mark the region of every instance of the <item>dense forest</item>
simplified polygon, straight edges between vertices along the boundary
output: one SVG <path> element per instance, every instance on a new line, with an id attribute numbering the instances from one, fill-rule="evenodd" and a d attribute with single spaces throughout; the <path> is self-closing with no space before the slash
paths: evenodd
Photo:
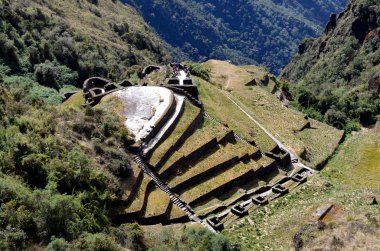
<path id="1" fill-rule="evenodd" d="M 175 56 L 185 56 L 194 61 L 202 61 L 209 58 L 228 60 L 238 64 L 261 64 L 267 66 L 272 72 L 277 73 L 284 65 L 288 63 L 295 52 L 298 44 L 305 37 L 314 37 L 320 34 L 331 13 L 341 11 L 348 0 L 331 1 L 303 0 L 256 0 L 247 1 L 239 0 L 235 1 L 225 0 L 202 0 L 198 1 L 190 0 L 171 0 L 167 1 L 159 0 L 148 1 L 140 0 L 122 0 L 133 5 L 139 10 L 147 21 L 163 39 L 176 49 Z"/>
<path id="2" fill-rule="evenodd" d="M 380 120 L 380 80 L 379 76 L 380 68 L 380 5 L 378 1 L 372 0 L 352 0 L 344 11 L 336 16 L 332 16 L 323 34 L 318 39 L 305 39 L 299 47 L 298 53 L 291 62 L 281 73 L 281 78 L 287 81 L 295 100 L 294 104 L 310 116 L 333 125 L 339 128 L 344 128 L 348 131 L 360 129 L 361 125 L 371 125 L 376 121 Z"/>

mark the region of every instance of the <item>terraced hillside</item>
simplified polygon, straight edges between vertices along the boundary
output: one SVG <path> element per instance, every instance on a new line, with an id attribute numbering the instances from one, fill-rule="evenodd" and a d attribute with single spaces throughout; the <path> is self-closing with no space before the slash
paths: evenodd
<path id="1" fill-rule="evenodd" d="M 342 137 L 342 132 L 318 122 L 309 120 L 302 114 L 287 108 L 263 87 L 251 83 L 257 83 L 267 76 L 262 69 L 251 66 L 237 67 L 226 62 L 210 61 L 204 64 L 210 71 L 210 82 L 197 77 L 178 80 L 181 71 L 186 72 L 188 68 L 174 65 L 157 67 L 151 66 L 144 69 L 139 87 L 124 81 L 120 85 L 105 83 L 104 91 L 97 91 L 100 96 L 108 95 L 97 105 L 113 107 L 120 110 L 116 113 L 123 117 L 123 113 L 136 104 L 125 98 L 122 106 L 108 104 L 120 100 L 121 93 L 141 93 L 162 88 L 171 92 L 174 98 L 170 106 L 176 106 L 177 114 L 171 107 L 167 108 L 167 114 L 160 119 L 162 125 L 156 124 L 147 130 L 148 136 L 141 140 L 140 144 L 134 145 L 131 149 L 135 163 L 129 179 L 125 180 L 122 189 L 123 196 L 115 211 L 115 222 L 137 221 L 143 224 L 169 223 L 194 221 L 199 222 L 212 229 L 219 230 L 250 211 L 286 193 L 306 180 L 313 170 L 301 163 L 306 164 L 316 168 L 332 154 Z M 96 95 L 97 86 L 89 95 Z M 154 141 L 154 147 L 146 148 Z M 175 121 L 169 118 L 175 114 Z M 77 97 L 73 95 L 67 102 Z M 253 121 L 254 117 L 261 122 Z M 91 100 L 98 100 L 92 96 Z M 178 101 L 184 99 L 183 103 Z"/>

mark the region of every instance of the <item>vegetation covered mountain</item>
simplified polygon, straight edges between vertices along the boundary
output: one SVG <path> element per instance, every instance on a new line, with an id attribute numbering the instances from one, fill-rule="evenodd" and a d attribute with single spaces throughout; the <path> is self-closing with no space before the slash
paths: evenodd
<path id="1" fill-rule="evenodd" d="M 291 89 L 295 89 L 295 95 L 299 106 L 307 111 L 309 115 L 339 127 L 358 128 L 358 122 L 369 125 L 380 119 L 380 81 L 379 77 L 380 71 L 380 2 L 371 0 L 352 0 L 341 14 L 332 16 L 323 34 L 317 39 L 306 39 L 299 47 L 298 53 L 289 65 L 285 67 L 281 74 L 282 79 L 289 81 Z"/>
<path id="2" fill-rule="evenodd" d="M 268 67 L 271 71 L 276 73 L 290 61 L 291 57 L 296 51 L 298 43 L 306 36 L 314 37 L 319 34 L 330 13 L 340 11 L 348 1 L 344 0 L 335 1 L 297 0 L 252 0 L 248 1 L 240 0 L 203 0 L 199 1 L 191 0 L 171 0 L 167 1 L 159 0 L 146 1 L 142 0 L 123 0 L 123 2 L 130 3 L 138 9 L 147 21 L 165 41 L 194 61 L 202 61 L 206 59 L 216 59 L 229 60 L 238 64 L 262 64 Z"/>
<path id="3" fill-rule="evenodd" d="M 169 61 L 170 57 L 160 41 L 134 9 L 117 1 L 77 1 L 73 0 L 63 1 L 42 1 L 38 0 L 26 1 L 16 1 L 0 0 L 0 75 L 17 75 L 26 77 L 34 80 L 43 87 L 36 85 L 28 86 L 36 94 L 44 92 L 52 97 L 59 89 L 72 86 L 80 87 L 84 80 L 90 76 L 101 76 L 113 79 L 119 79 L 125 77 L 126 67 L 138 64 Z M 13 80 L 8 79 L 4 81 L 11 84 Z M 56 95 L 54 102 L 58 101 Z"/>
<path id="4" fill-rule="evenodd" d="M 290 196 L 260 209 L 258 214 L 233 224 L 221 234 L 214 234 L 202 227 L 191 224 L 178 224 L 164 228 L 160 226 L 140 226 L 135 223 L 143 213 L 157 221 L 162 220 L 161 213 L 175 212 L 170 216 L 186 218 L 183 211 L 171 203 L 167 195 L 151 183 L 151 178 L 131 160 L 130 145 L 134 143 L 129 132 L 124 126 L 125 120 L 118 112 L 121 104 L 110 96 L 95 107 L 83 107 L 83 93 L 79 92 L 70 97 L 64 104 L 60 104 L 60 94 L 69 90 L 77 91 L 87 77 L 98 76 L 117 82 L 125 78 L 136 81 L 143 65 L 155 63 L 163 64 L 171 59 L 163 44 L 132 7 L 112 0 L 14 0 L 0 0 L 0 250 L 204 250 L 244 250 L 276 248 L 283 245 L 287 250 L 294 245 L 289 241 L 301 223 L 298 211 L 294 213 L 293 208 L 301 209 L 303 221 L 308 215 L 304 207 L 312 208 L 333 195 L 344 206 L 354 201 L 360 210 L 351 210 L 346 217 L 361 216 L 349 230 L 357 237 L 366 232 L 367 240 L 372 240 L 377 236 L 379 226 L 378 207 L 363 206 L 355 191 L 346 192 L 344 186 L 331 189 L 342 180 L 349 181 L 363 192 L 371 192 L 379 196 L 378 180 L 371 177 L 378 177 L 378 141 L 375 133 L 348 142 L 348 148 L 334 160 L 325 175 L 333 178 L 334 184 L 313 182 L 310 186 L 301 186 Z M 260 188 L 270 186 L 292 174 L 277 163 L 287 155 L 280 151 L 275 157 L 270 151 L 279 151 L 277 143 L 255 125 L 232 101 L 239 102 L 241 106 L 298 155 L 304 163 L 314 168 L 321 167 L 338 146 L 344 132 L 312 119 L 299 112 L 287 108 L 269 92 L 279 91 L 280 83 L 263 69 L 252 65 L 238 67 L 227 62 L 211 60 L 202 64 L 189 64 L 208 117 L 202 115 L 202 110 L 193 99 L 187 98 L 180 119 L 166 140 L 160 143 L 145 160 L 152 164 L 157 163 L 164 164 L 158 175 L 167 168 L 165 180 L 170 185 L 185 188 L 176 190 L 186 200 L 194 199 L 192 205 L 199 215 L 210 215 L 215 209 L 228 207 Z M 318 235 L 319 239 L 309 238 L 306 232 L 303 239 L 307 248 L 326 242 L 323 235 Z M 170 164 L 185 156 L 197 156 L 189 153 L 201 154 L 176 170 Z M 226 194 L 205 194 L 227 184 L 233 188 Z M 330 227 L 321 229 L 331 238 L 331 244 L 342 246 L 341 242 L 327 234 L 334 228 L 334 221 Z M 252 179 L 238 184 L 230 181 L 248 173 Z M 206 151 L 200 151 L 195 147 L 210 142 L 212 147 Z M 119 220 L 120 213 L 132 213 L 130 218 Z M 353 168 L 359 178 L 352 181 L 350 175 Z M 272 229 L 272 225 L 281 226 L 282 235 Z M 205 119 L 195 128 L 194 117 Z M 364 179 L 359 176 L 361 169 L 368 174 Z M 160 72 L 159 77 L 166 76 L 168 72 Z M 352 159 L 360 153 L 365 157 Z M 272 212 L 282 216 L 274 219 Z M 267 219 L 276 224 L 266 224 Z M 237 227 L 245 231 L 235 231 Z M 201 194 L 205 200 L 199 200 Z"/>

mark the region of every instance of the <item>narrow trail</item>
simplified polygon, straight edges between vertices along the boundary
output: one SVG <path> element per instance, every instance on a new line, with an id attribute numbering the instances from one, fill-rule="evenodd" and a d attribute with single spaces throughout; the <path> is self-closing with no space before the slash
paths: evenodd
<path id="1" fill-rule="evenodd" d="M 211 231 L 215 233 L 216 233 L 212 226 L 207 223 L 207 221 L 204 221 L 199 218 L 195 213 L 193 209 L 176 194 L 172 192 L 170 188 L 155 174 L 145 162 L 141 156 L 137 155 L 132 155 L 132 158 L 138 165 L 151 179 L 159 189 L 160 189 L 167 194 L 170 198 L 171 202 L 177 206 L 186 213 L 191 221 L 199 223 L 206 228 Z"/>
<path id="2" fill-rule="evenodd" d="M 298 166 L 306 169 L 312 173 L 318 172 L 300 162 L 300 158 L 290 149 L 286 146 L 278 139 L 263 126 L 254 118 L 247 112 L 247 107 L 239 101 L 233 98 L 233 96 L 229 93 L 225 91 L 219 90 L 237 107 L 251 120 L 262 130 L 274 141 L 276 142 L 276 143 L 281 149 L 290 154 L 293 166 Z"/>

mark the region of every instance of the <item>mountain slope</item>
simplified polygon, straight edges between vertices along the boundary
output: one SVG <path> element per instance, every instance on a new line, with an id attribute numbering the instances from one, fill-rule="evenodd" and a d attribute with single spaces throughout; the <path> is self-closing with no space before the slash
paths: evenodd
<path id="1" fill-rule="evenodd" d="M 142 13 L 144 17 L 160 36 L 172 46 L 185 52 L 189 58 L 196 61 L 211 58 L 230 60 L 236 63 L 248 64 L 253 63 L 263 64 L 276 72 L 289 61 L 296 48 L 297 44 L 306 36 L 317 36 L 321 30 L 330 13 L 341 10 L 347 0 L 331 1 L 290 0 L 286 1 L 273 0 L 269 1 L 253 1 L 203 0 L 199 1 L 189 0 L 174 0 L 166 1 L 156 0 L 152 1 L 134 0 L 124 0 L 124 2 L 132 4 Z"/>
<path id="2" fill-rule="evenodd" d="M 349 120 L 360 120 L 361 123 L 368 124 L 372 123 L 379 118 L 380 111 L 379 86 L 378 74 L 380 70 L 380 5 L 379 1 L 362 0 L 358 1 L 351 1 L 345 10 L 337 16 L 332 16 L 323 34 L 317 39 L 306 39 L 299 47 L 298 53 L 291 62 L 281 73 L 281 78 L 296 84 L 291 86 L 298 91 L 298 101 L 303 108 L 316 110 L 324 115 L 324 119 L 331 124 L 341 127 L 349 123 Z"/>
<path id="3" fill-rule="evenodd" d="M 0 0 L 1 18 L 0 33 L 0 58 L 1 72 L 21 75 L 35 73 L 36 79 L 40 84 L 58 89 L 65 85 L 79 85 L 89 76 L 97 75 L 117 79 L 121 78 L 128 66 L 155 62 L 159 63 L 169 61 L 169 54 L 164 48 L 160 40 L 150 29 L 139 14 L 132 8 L 117 1 L 97 1 L 75 0 L 61 1 L 55 0 L 46 2 L 41 0 L 25 1 L 18 1 Z"/>

